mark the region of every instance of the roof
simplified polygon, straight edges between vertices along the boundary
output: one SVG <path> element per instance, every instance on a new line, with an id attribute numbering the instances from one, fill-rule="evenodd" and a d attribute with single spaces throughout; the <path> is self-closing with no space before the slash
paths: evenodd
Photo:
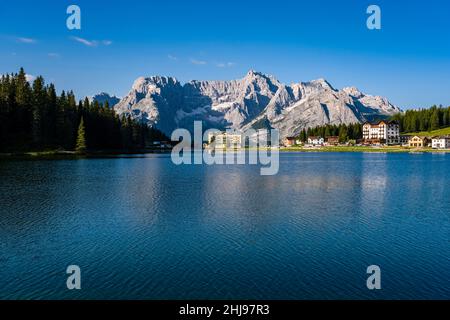
<path id="1" fill-rule="evenodd" d="M 368 121 L 362 124 L 364 125 L 368 124 L 370 125 L 374 125 L 372 126 L 378 125 L 382 123 L 389 124 L 399 125 L 399 122 L 396 120 L 389 120 L 391 121 L 383 120 L 379 120 L 381 121 L 373 122 L 368 122 Z"/>

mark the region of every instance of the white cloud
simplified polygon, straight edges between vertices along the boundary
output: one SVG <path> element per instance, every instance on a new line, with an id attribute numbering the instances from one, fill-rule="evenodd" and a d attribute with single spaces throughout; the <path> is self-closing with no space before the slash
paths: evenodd
<path id="1" fill-rule="evenodd" d="M 78 42 L 90 47 L 94 47 L 98 46 L 98 42 L 94 40 L 88 40 L 83 38 L 77 37 L 71 37 L 71 39 Z"/>
<path id="2" fill-rule="evenodd" d="M 227 63 L 220 62 L 222 63 L 218 63 L 216 66 L 220 68 L 232 67 L 236 65 L 234 62 L 225 62 Z"/>
<path id="3" fill-rule="evenodd" d="M 16 38 L 16 41 L 20 43 L 32 44 L 37 42 L 37 40 L 32 38 L 21 37 L 17 37 L 19 38 Z"/>
<path id="4" fill-rule="evenodd" d="M 205 65 L 208 63 L 205 61 L 200 60 L 192 59 L 190 60 L 192 64 L 199 65 Z"/>
<path id="5" fill-rule="evenodd" d="M 28 74 L 26 74 L 26 80 L 29 82 L 33 82 L 36 78 L 36 76 Z"/>
<path id="6" fill-rule="evenodd" d="M 175 61 L 179 60 L 177 59 L 179 58 L 173 55 L 170 54 L 166 57 L 168 57 L 168 59 Z"/>
<path id="7" fill-rule="evenodd" d="M 89 47 L 96 47 L 100 45 L 109 46 L 113 43 L 111 40 L 104 40 L 100 41 L 94 40 L 90 40 L 79 37 L 74 37 L 76 36 L 72 37 L 71 38 L 71 39 Z"/>
<path id="8" fill-rule="evenodd" d="M 56 53 L 48 53 L 48 56 L 52 58 L 56 58 L 60 57 L 60 54 Z"/>

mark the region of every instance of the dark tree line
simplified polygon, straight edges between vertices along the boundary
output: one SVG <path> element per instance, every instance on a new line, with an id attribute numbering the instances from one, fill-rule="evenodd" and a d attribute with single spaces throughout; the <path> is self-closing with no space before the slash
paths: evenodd
<path id="1" fill-rule="evenodd" d="M 445 108 L 441 106 L 440 107 L 434 106 L 428 109 L 412 110 L 408 110 L 404 113 L 399 113 L 392 117 L 392 120 L 397 120 L 400 124 L 400 131 L 406 133 L 410 132 L 427 131 L 431 131 L 450 126 L 450 107 Z"/>
<path id="2" fill-rule="evenodd" d="M 354 124 L 326 125 L 302 130 L 298 138 L 303 142 L 307 141 L 308 137 L 313 136 L 327 137 L 332 136 L 338 136 L 341 143 L 343 143 L 349 140 L 354 140 L 362 138 L 362 124 L 356 123 Z"/>
<path id="3" fill-rule="evenodd" d="M 124 116 L 120 118 L 108 104 L 102 105 L 95 101 L 91 103 L 87 98 L 77 103 L 74 93 L 62 91 L 58 96 L 53 84 L 46 85 L 42 77 L 37 77 L 31 84 L 27 81 L 25 71 L 21 68 L 18 74 L 3 75 L 0 80 L 0 151 L 20 151 L 58 149 L 75 150 L 78 141 L 84 140 L 86 150 L 130 150 L 142 148 L 154 140 L 166 140 L 167 138 L 159 131 L 132 119 Z M 80 123 L 83 128 L 80 131 Z M 79 137 L 80 133 L 84 137 Z"/>
<path id="4" fill-rule="evenodd" d="M 410 132 L 427 131 L 431 131 L 450 126 L 450 107 L 445 108 L 441 106 L 440 107 L 434 106 L 428 109 L 410 110 L 392 116 L 390 120 L 397 120 L 400 125 L 400 132 L 406 133 Z M 304 142 L 311 136 L 319 136 L 323 137 L 332 136 L 338 136 L 340 142 L 345 142 L 349 140 L 356 140 L 362 138 L 362 124 L 357 123 L 348 125 L 343 124 L 339 125 L 326 125 L 302 130 L 298 138 Z"/>

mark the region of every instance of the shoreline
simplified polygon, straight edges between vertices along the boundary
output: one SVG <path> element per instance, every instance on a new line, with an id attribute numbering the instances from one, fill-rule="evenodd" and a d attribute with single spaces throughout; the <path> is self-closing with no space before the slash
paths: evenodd
<path id="1" fill-rule="evenodd" d="M 4 153 L 0 153 L 0 159 L 26 159 L 30 160 L 37 159 L 83 159 L 109 157 L 126 156 L 133 156 L 149 154 L 167 154 L 171 152 L 171 149 L 156 149 L 152 150 L 146 149 L 140 150 L 108 150 L 89 152 L 83 154 L 79 154 L 74 151 L 53 150 L 43 151 L 12 152 Z M 306 148 L 300 147 L 282 147 L 277 150 L 283 153 L 293 152 L 303 153 L 408 153 L 412 154 L 435 153 L 445 154 L 450 153 L 450 149 L 439 149 L 425 148 L 413 149 L 402 147 L 375 147 L 357 146 L 353 147 L 343 146 L 337 146 L 333 147 Z M 221 149 L 222 152 L 255 151 L 259 149 L 251 148 L 232 149 L 231 150 Z M 264 150 L 271 151 L 270 147 Z"/>
<path id="2" fill-rule="evenodd" d="M 170 149 L 142 149 L 140 150 L 106 150 L 92 151 L 81 154 L 74 151 L 60 150 L 33 151 L 13 152 L 8 152 L 0 153 L 0 159 L 31 159 L 29 160 L 38 159 L 78 159 L 97 158 L 102 157 L 121 156 L 129 156 L 147 154 L 166 154 L 170 152 Z"/>
<path id="3" fill-rule="evenodd" d="M 393 147 L 364 147 L 366 146 L 358 147 L 349 147 L 345 146 L 339 147 L 330 147 L 310 148 L 294 147 L 280 148 L 280 152 L 333 152 L 370 153 L 410 153 L 414 154 L 419 153 L 450 153 L 450 149 L 441 149 L 423 148 L 419 148 Z"/>

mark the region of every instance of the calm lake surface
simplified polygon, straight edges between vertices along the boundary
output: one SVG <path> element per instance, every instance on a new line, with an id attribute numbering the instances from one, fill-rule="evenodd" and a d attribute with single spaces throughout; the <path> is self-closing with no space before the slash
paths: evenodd
<path id="1" fill-rule="evenodd" d="M 13 299 L 249 299 L 450 299 L 450 154 L 288 153 L 281 153 L 280 170 L 276 176 L 261 176 L 257 165 L 173 165 L 169 155 L 74 160 L 0 161 L 0 298 Z M 369 291 L 366 286 L 366 268 L 373 264 L 381 266 L 382 290 Z M 82 289 L 69 291 L 66 287 L 66 267 L 73 264 L 81 266 Z"/>

